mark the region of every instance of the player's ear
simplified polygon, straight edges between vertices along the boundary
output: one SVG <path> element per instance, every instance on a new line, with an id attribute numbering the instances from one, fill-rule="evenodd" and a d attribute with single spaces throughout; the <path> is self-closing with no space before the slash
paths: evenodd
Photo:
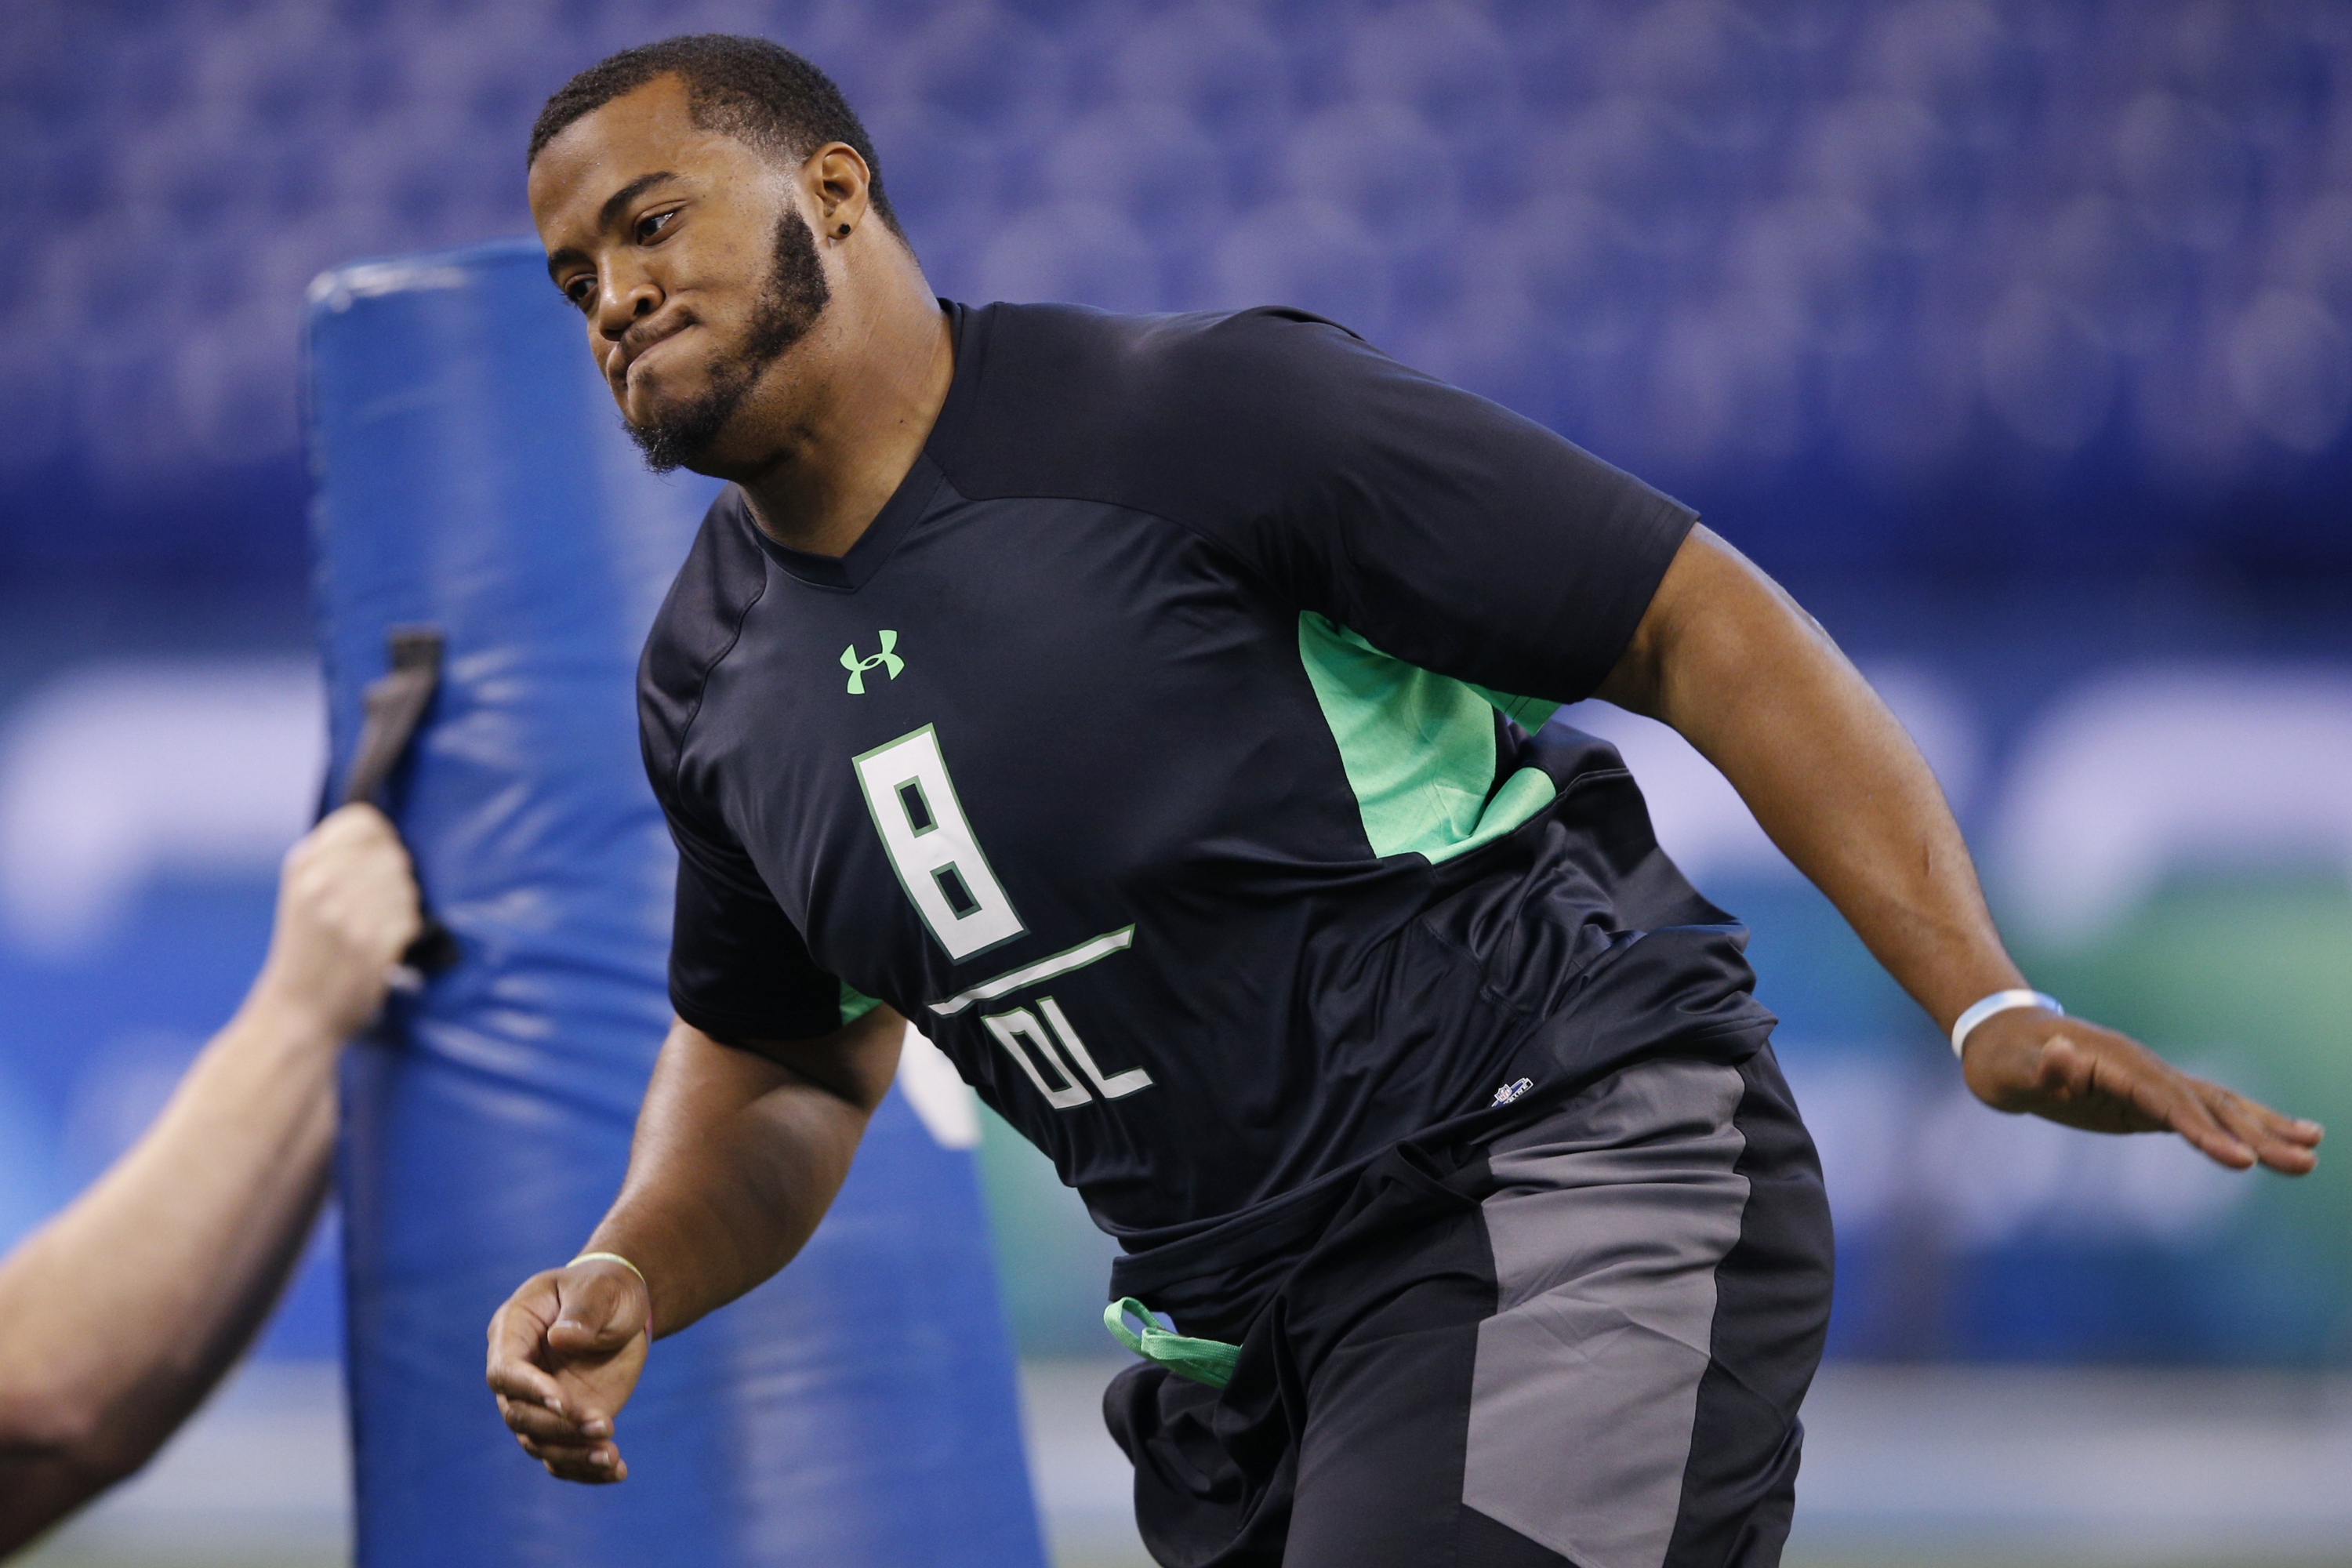
<path id="1" fill-rule="evenodd" d="M 821 237 L 836 243 L 848 237 L 866 221 L 870 210 L 871 172 L 863 157 L 848 144 L 835 141 L 816 150 L 803 164 L 803 182 L 821 221 L 815 226 Z"/>

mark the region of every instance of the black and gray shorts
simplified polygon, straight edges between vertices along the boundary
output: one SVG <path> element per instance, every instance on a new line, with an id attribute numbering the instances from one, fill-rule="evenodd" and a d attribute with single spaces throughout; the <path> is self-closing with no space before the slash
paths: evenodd
<path id="1" fill-rule="evenodd" d="M 1246 1330 L 1230 1384 L 1220 1391 L 1146 1362 L 1121 1373 L 1106 1393 L 1107 1423 L 1136 1466 L 1136 1510 L 1145 1543 L 1167 1568 L 1687 1568 L 1776 1564 L 1790 1525 L 1801 1436 L 1797 1412 L 1820 1358 L 1832 1296 L 1832 1233 L 1818 1161 L 1769 1047 L 1742 1064 L 1654 1058 L 1623 1068 L 1492 1142 L 1448 1155 L 1405 1144 L 1373 1162 Z"/>

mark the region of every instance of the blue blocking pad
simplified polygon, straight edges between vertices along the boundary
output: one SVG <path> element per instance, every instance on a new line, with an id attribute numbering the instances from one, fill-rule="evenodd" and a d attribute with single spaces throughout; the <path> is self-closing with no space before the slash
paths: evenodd
<path id="1" fill-rule="evenodd" d="M 461 957 L 349 1053 L 338 1177 L 344 1208 L 360 1563 L 365 1568 L 507 1568 L 515 1563 L 1041 1568 L 1043 1553 L 1021 1440 L 1014 1379 L 968 1138 L 894 1090 L 876 1119 L 840 1199 L 799 1260 L 761 1289 L 658 1346 L 617 1428 L 631 1479 L 601 1489 L 556 1482 L 517 1447 L 484 1385 L 484 1327 L 526 1277 L 572 1258 L 618 1189 L 635 1110 L 669 1018 L 665 972 L 675 858 L 638 760 L 633 680 L 641 641 L 714 487 L 645 473 L 534 245 L 514 244 L 344 268 L 314 287 L 310 319 L 310 411 L 320 626 L 328 671 L 335 790 L 351 763 L 365 684 L 384 672 L 389 628 L 427 623 L 446 638 L 441 688 L 389 796 L 433 910 L 455 935 Z"/>

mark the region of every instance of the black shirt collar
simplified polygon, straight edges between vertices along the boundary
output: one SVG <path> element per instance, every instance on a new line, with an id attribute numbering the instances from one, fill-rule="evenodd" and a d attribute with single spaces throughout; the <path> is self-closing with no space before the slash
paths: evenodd
<path id="1" fill-rule="evenodd" d="M 972 330 L 974 314 L 961 304 L 942 300 L 940 304 L 949 312 L 954 364 L 950 389 L 924 447 L 878 514 L 843 556 L 834 557 L 802 551 L 777 542 L 753 521 L 739 489 L 732 498 L 758 546 L 790 575 L 812 585 L 853 593 L 873 578 L 911 527 L 926 513 L 946 478 L 931 453 L 950 445 L 971 405 L 980 375 L 980 334 Z"/>

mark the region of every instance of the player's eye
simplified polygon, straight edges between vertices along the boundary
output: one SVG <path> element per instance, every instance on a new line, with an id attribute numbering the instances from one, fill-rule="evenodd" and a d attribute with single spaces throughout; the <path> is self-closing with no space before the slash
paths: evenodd
<path id="1" fill-rule="evenodd" d="M 583 275 L 567 281 L 562 287 L 563 293 L 568 301 L 584 312 L 588 308 L 593 292 L 593 279 Z"/>
<path id="2" fill-rule="evenodd" d="M 638 220 L 635 226 L 635 237 L 638 244 L 650 244 L 665 232 L 677 214 L 677 209 L 672 208 L 646 214 Z"/>

